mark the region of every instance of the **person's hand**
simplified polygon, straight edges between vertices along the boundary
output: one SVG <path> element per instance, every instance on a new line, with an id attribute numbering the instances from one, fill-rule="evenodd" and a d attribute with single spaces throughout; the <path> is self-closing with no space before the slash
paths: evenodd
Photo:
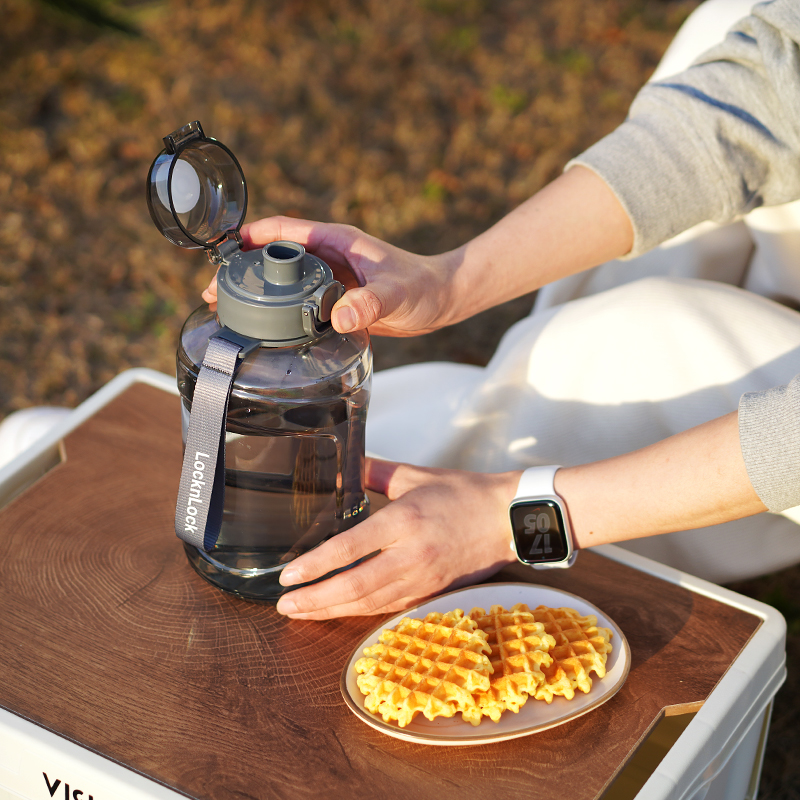
<path id="1" fill-rule="evenodd" d="M 254 249 L 273 241 L 286 240 L 297 242 L 329 264 L 347 290 L 332 310 L 332 326 L 341 333 L 369 328 L 372 334 L 390 336 L 411 336 L 430 332 L 450 323 L 453 297 L 451 282 L 454 269 L 454 256 L 418 256 L 385 243 L 349 225 L 320 223 L 285 217 L 270 217 L 244 226 L 241 231 L 245 249 Z M 214 307 L 217 297 L 216 276 L 203 294 L 203 299 Z"/>
<path id="2" fill-rule="evenodd" d="M 521 473 L 486 474 L 425 468 L 367 459 L 367 486 L 386 495 L 392 502 L 352 528 L 337 535 L 287 565 L 279 579 L 284 586 L 308 582 L 378 551 L 377 555 L 322 582 L 286 593 L 277 603 L 277 610 L 288 617 L 303 619 L 326 619 L 344 616 L 376 614 L 406 609 L 437 593 L 481 581 L 516 559 L 510 548 L 511 534 L 507 508 L 516 491 Z"/>
<path id="3" fill-rule="evenodd" d="M 632 222 L 618 198 L 602 178 L 586 167 L 573 166 L 482 234 L 450 252 L 434 256 L 413 255 L 347 225 L 319 223 L 284 217 L 266 218 L 241 228 L 246 250 L 282 239 L 297 242 L 328 263 L 347 290 L 331 311 L 333 327 L 341 333 L 368 328 L 373 335 L 410 336 L 427 333 L 468 318 L 491 307 L 527 293 L 564 276 L 571 275 L 630 252 L 634 237 Z M 202 297 L 214 307 L 217 281 L 213 280 Z"/>

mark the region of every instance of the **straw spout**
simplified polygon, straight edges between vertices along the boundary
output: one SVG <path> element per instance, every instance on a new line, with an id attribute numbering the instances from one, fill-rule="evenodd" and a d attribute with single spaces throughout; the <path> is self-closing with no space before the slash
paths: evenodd
<path id="1" fill-rule="evenodd" d="M 304 273 L 305 247 L 297 243 L 288 241 L 271 242 L 262 249 L 263 259 L 264 279 L 273 285 L 288 285 L 297 283 L 303 279 Z"/>

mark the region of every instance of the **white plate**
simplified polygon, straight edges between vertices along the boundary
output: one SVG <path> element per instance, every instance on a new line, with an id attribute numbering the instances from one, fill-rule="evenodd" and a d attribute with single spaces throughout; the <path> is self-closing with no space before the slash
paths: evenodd
<path id="1" fill-rule="evenodd" d="M 435 745 L 476 745 L 516 738 L 548 729 L 588 713 L 607 701 L 620 689 L 627 677 L 630 667 L 630 652 L 628 644 L 619 627 L 596 607 L 575 595 L 548 587 L 522 583 L 494 583 L 464 588 L 438 597 L 415 608 L 403 612 L 381 624 L 360 642 L 346 664 L 341 681 L 342 694 L 349 708 L 365 723 L 381 732 L 402 740 Z M 602 680 L 592 675 L 593 686 L 589 693 L 577 691 L 572 701 L 555 696 L 551 704 L 529 699 L 516 715 L 506 710 L 496 724 L 486 717 L 477 727 L 463 721 L 459 712 L 453 718 L 438 718 L 430 722 L 420 713 L 403 729 L 394 722 L 388 723 L 365 709 L 365 697 L 358 688 L 354 666 L 365 648 L 377 643 L 381 632 L 396 625 L 405 616 L 420 618 L 431 612 L 444 613 L 460 607 L 466 614 L 475 606 L 487 609 L 496 603 L 510 609 L 515 603 L 524 603 L 533 608 L 539 605 L 574 608 L 582 615 L 596 615 L 598 625 L 612 629 L 612 650 L 607 659 L 605 676 Z"/>

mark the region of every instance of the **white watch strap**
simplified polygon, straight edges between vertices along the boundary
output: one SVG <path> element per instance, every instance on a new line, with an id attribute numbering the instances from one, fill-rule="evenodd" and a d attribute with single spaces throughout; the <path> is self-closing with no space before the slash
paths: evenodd
<path id="1" fill-rule="evenodd" d="M 555 473 L 562 467 L 549 465 L 538 467 L 529 468 L 524 471 L 519 482 L 515 499 L 520 498 L 550 496 L 556 495 L 554 488 L 554 479 Z"/>
<path id="2" fill-rule="evenodd" d="M 515 501 L 529 498 L 536 499 L 550 496 L 561 500 L 560 496 L 554 490 L 554 479 L 556 472 L 560 469 L 560 465 L 550 465 L 525 469 L 521 477 L 518 486 Z M 566 563 L 546 564 L 539 564 L 533 565 L 535 569 L 546 569 L 552 567 L 571 567 L 577 557 L 577 550 L 573 549 L 569 559 Z M 565 534 L 574 549 L 574 542 L 569 525 L 568 519 L 564 519 Z M 511 549 L 516 555 L 516 550 L 513 535 L 510 544 Z"/>

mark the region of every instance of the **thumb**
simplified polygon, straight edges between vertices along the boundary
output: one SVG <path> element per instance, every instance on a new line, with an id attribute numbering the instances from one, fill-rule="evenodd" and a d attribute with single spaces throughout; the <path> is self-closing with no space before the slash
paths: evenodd
<path id="1" fill-rule="evenodd" d="M 372 326 L 396 309 L 398 302 L 390 287 L 386 287 L 380 280 L 375 280 L 367 287 L 357 287 L 348 289 L 332 309 L 331 320 L 334 328 L 341 333 L 345 333 L 365 329 Z"/>

